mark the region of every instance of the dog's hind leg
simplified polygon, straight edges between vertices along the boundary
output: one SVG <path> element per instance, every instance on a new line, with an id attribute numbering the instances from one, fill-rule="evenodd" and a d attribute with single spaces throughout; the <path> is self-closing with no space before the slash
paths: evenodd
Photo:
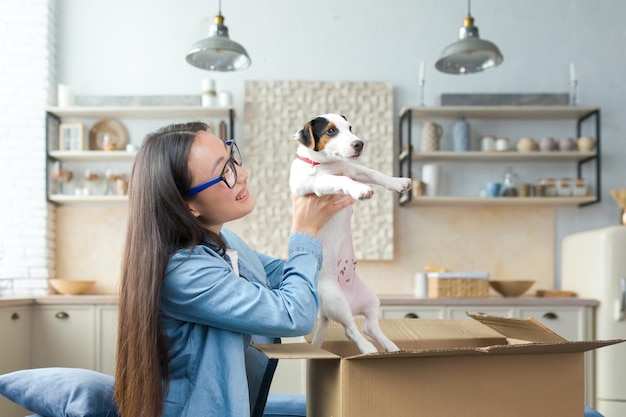
<path id="1" fill-rule="evenodd" d="M 329 323 L 331 318 L 339 323 L 344 327 L 345 334 L 348 339 L 354 342 L 362 353 L 374 353 L 379 350 L 361 334 L 351 314 L 340 314 L 331 314 L 332 317 L 330 318 L 322 314 L 321 315 L 311 344 L 315 346 L 321 346 L 325 338 Z M 349 308 L 346 303 L 346 311 L 349 312 Z"/>
<path id="2" fill-rule="evenodd" d="M 350 301 L 353 307 L 353 314 L 360 314 L 364 316 L 366 320 L 363 326 L 363 333 L 370 337 L 380 344 L 385 351 L 393 352 L 399 350 L 396 344 L 391 341 L 382 331 L 379 324 L 379 313 L 380 301 L 376 295 L 360 278 L 356 277 L 352 289 Z"/>
<path id="3" fill-rule="evenodd" d="M 363 332 L 381 345 L 385 351 L 391 352 L 398 351 L 399 349 L 396 344 L 387 337 L 380 328 L 379 319 L 379 310 L 380 302 L 377 296 L 367 287 L 361 281 L 357 281 L 362 284 L 359 288 L 360 300 L 362 304 L 360 309 L 357 311 L 365 316 L 366 320 L 363 326 Z"/>
<path id="4" fill-rule="evenodd" d="M 387 337 L 385 335 L 380 328 L 378 317 L 378 313 L 375 311 L 369 313 L 365 315 L 366 321 L 363 327 L 363 332 L 367 335 L 371 337 L 379 343 L 385 350 L 385 351 L 392 352 L 400 350 L 394 342 L 393 342 Z"/>
<path id="5" fill-rule="evenodd" d="M 327 321 L 329 319 L 341 324 L 344 328 L 346 337 L 357 345 L 360 352 L 365 353 L 373 353 L 378 351 L 375 345 L 366 339 L 361 333 L 356 325 L 352 312 L 351 306 L 336 280 L 334 279 L 325 279 L 321 278 L 318 282 L 318 290 L 320 298 L 320 317 L 324 317 Z M 314 337 L 314 342 L 317 337 L 317 331 Z"/>
<path id="6" fill-rule="evenodd" d="M 348 323 L 342 323 L 344 326 L 346 337 L 351 340 L 356 344 L 359 349 L 361 353 L 374 353 L 379 352 L 377 348 L 361 334 L 352 316 L 351 315 Z"/>

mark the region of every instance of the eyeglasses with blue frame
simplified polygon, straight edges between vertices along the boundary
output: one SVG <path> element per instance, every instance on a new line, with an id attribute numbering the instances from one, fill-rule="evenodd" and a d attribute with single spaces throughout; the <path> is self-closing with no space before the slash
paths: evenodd
<path id="1" fill-rule="evenodd" d="M 224 167 L 220 176 L 198 185 L 191 188 L 185 193 L 184 198 L 192 197 L 212 186 L 222 181 L 231 189 L 234 187 L 237 182 L 237 170 L 235 165 L 242 166 L 242 156 L 234 140 L 233 139 L 225 141 L 225 145 L 230 147 L 230 156 Z"/>

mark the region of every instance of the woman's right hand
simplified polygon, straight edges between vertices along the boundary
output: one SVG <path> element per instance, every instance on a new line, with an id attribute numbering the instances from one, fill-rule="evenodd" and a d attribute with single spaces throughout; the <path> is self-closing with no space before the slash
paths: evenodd
<path id="1" fill-rule="evenodd" d="M 303 232 L 315 236 L 319 230 L 327 221 L 331 216 L 340 210 L 354 203 L 354 199 L 349 196 L 341 194 L 335 194 L 318 197 L 314 194 L 310 194 L 303 196 L 292 196 L 293 212 L 292 228 L 290 232 Z"/>

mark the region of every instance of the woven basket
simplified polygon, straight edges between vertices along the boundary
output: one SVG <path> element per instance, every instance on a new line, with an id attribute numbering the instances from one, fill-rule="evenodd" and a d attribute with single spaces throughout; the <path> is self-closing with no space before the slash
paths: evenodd
<path id="1" fill-rule="evenodd" d="M 428 298 L 473 298 L 488 297 L 489 293 L 489 279 L 465 278 L 438 278 L 428 277 Z"/>

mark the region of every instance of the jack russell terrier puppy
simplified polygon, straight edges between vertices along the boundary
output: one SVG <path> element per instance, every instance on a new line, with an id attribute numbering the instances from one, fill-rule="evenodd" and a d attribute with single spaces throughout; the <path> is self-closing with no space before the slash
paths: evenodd
<path id="1" fill-rule="evenodd" d="M 373 190 L 368 184 L 377 184 L 396 192 L 406 192 L 411 186 L 411 178 L 391 177 L 375 170 L 354 164 L 363 151 L 364 142 L 352 133 L 352 127 L 345 117 L 335 114 L 323 114 L 310 121 L 293 136 L 299 143 L 296 159 L 292 162 L 290 176 L 290 188 L 295 195 L 314 193 L 319 196 L 339 193 L 348 195 L 357 200 L 372 198 Z M 351 232 L 351 217 L 354 209 L 350 205 L 331 217 L 317 234 L 323 246 L 323 262 L 318 281 L 318 290 L 320 301 L 320 318 L 312 344 L 321 347 L 330 319 L 343 325 L 347 337 L 354 342 L 362 353 L 377 353 L 377 348 L 361 334 L 355 323 L 354 315 L 365 315 L 366 321 L 362 331 L 375 340 L 387 351 L 398 351 L 398 347 L 384 335 L 379 326 L 378 319 L 380 301 L 373 291 L 356 274 L 356 261 Z"/>

